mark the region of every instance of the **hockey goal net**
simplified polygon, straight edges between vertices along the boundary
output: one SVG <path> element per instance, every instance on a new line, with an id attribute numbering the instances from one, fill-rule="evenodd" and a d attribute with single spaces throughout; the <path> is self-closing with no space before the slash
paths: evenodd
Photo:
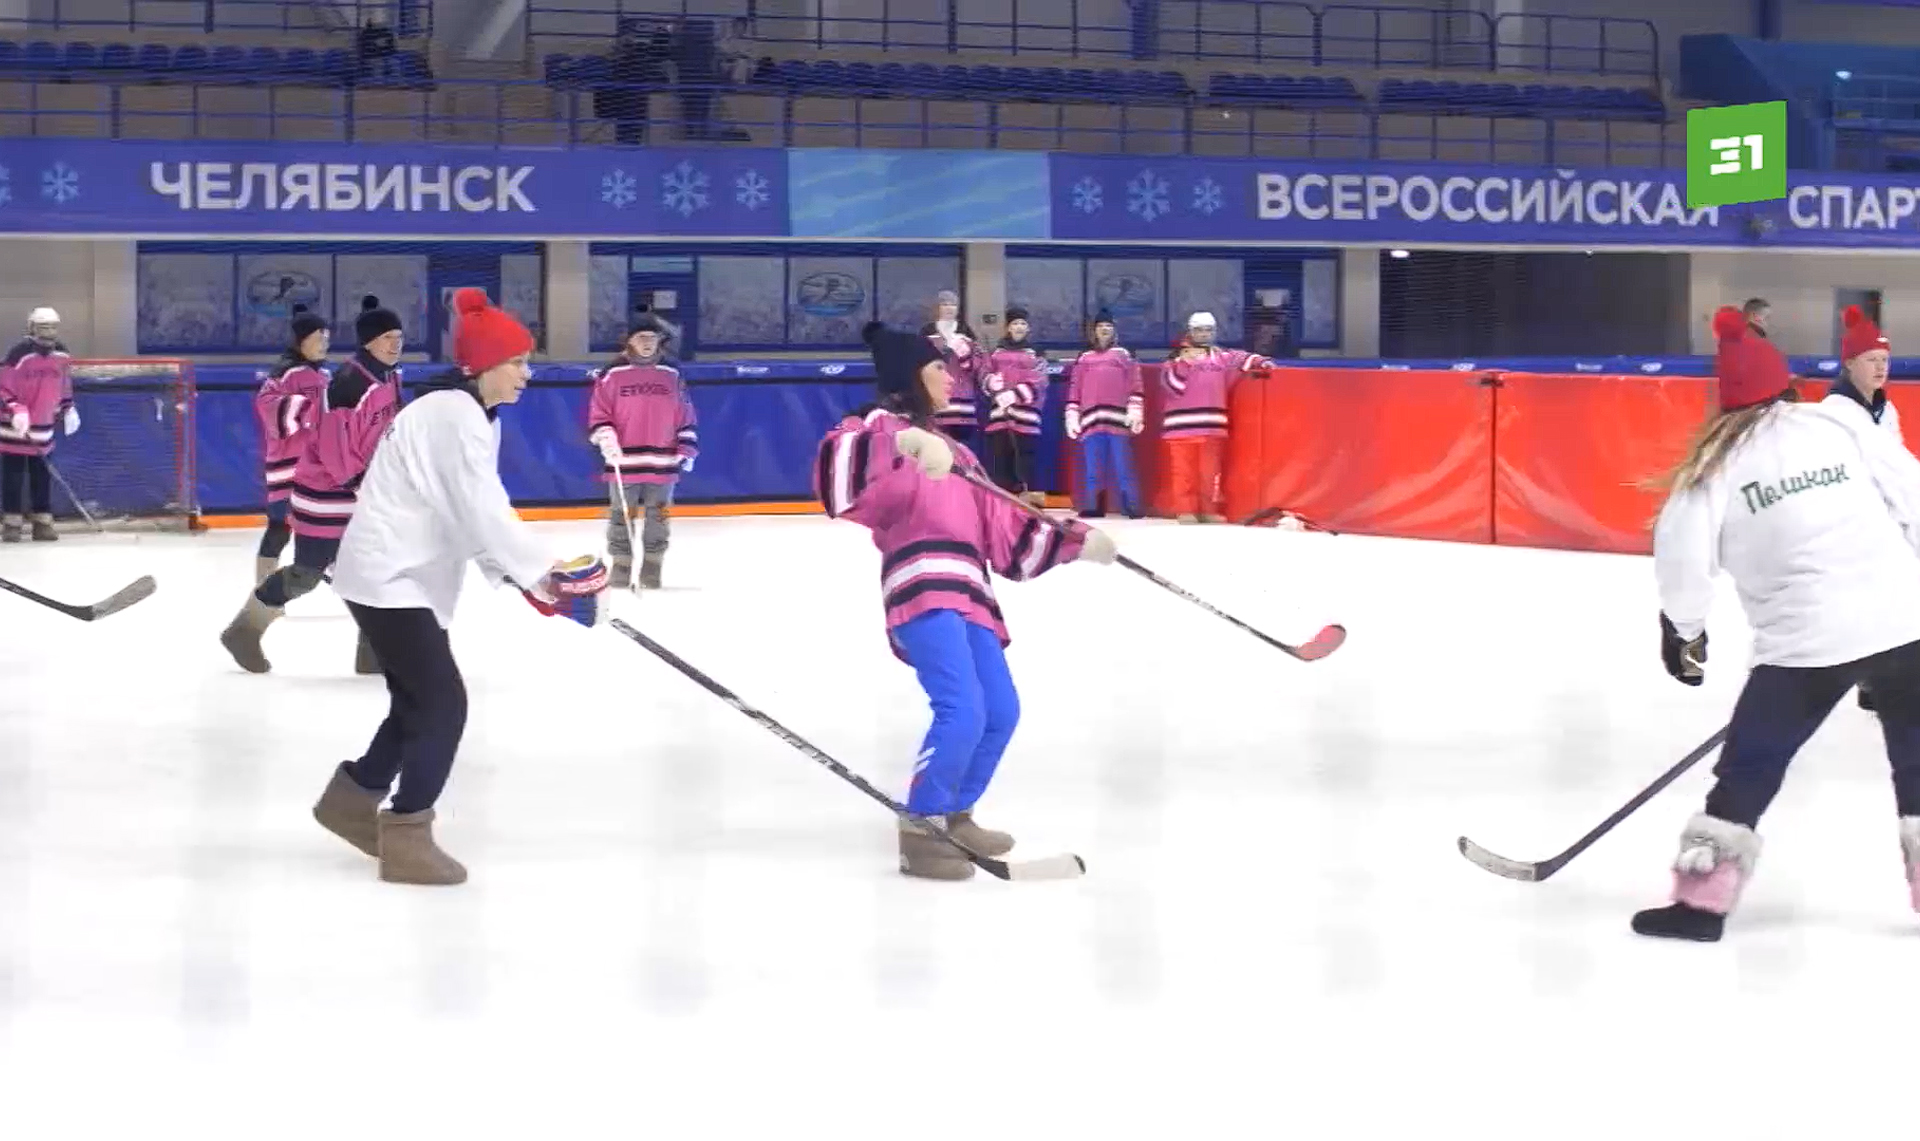
<path id="1" fill-rule="evenodd" d="M 195 389 L 192 362 L 176 359 L 75 359 L 68 362 L 76 409 L 80 417 L 79 431 L 70 437 L 56 424 L 55 447 L 50 457 L 55 527 L 62 532 L 167 530 L 188 531 L 197 527 L 193 424 Z"/>

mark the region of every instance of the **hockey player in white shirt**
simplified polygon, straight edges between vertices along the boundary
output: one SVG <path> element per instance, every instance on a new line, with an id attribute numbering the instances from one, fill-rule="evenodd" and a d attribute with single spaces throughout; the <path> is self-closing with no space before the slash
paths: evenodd
<path id="1" fill-rule="evenodd" d="M 1889 342 L 1875 322 L 1870 319 L 1859 306 L 1849 305 L 1842 311 L 1843 335 L 1841 351 L 1842 374 L 1829 390 L 1826 402 L 1855 406 L 1904 446 L 1899 414 L 1884 389 L 1890 373 L 1891 354 Z M 1877 706 L 1870 689 L 1864 685 L 1858 689 L 1858 705 L 1872 712 Z"/>
<path id="2" fill-rule="evenodd" d="M 1920 589 L 1920 462 L 1854 406 L 1791 403 L 1790 370 L 1777 348 L 1749 332 L 1739 311 L 1725 307 L 1714 317 L 1721 407 L 1678 466 L 1653 535 L 1664 666 L 1685 685 L 1701 685 L 1716 570 L 1730 573 L 1754 634 L 1753 667 L 1736 705 L 1704 809 L 1686 824 L 1675 863 L 1672 905 L 1637 913 L 1631 926 L 1642 935 L 1715 942 L 1750 877 L 1762 847 L 1755 828 L 1780 787 L 1789 763 L 1850 688 L 1866 682 L 1876 694 L 1889 758 L 1912 905 L 1920 911 Z"/>

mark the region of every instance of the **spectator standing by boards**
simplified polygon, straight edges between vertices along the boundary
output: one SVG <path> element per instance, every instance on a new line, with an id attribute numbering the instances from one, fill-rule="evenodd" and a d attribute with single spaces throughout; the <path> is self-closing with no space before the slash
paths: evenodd
<path id="1" fill-rule="evenodd" d="M 1232 389 L 1243 375 L 1270 367 L 1271 361 L 1254 353 L 1216 347 L 1217 322 L 1211 313 L 1203 311 L 1191 315 L 1186 331 L 1160 376 L 1168 392 L 1161 426 L 1168 467 L 1172 511 L 1181 523 L 1225 522 L 1221 483 L 1229 424 L 1229 401 Z"/>
<path id="2" fill-rule="evenodd" d="M 1140 518 L 1142 507 L 1133 461 L 1133 439 L 1144 428 L 1144 391 L 1139 365 L 1129 351 L 1117 344 L 1116 325 L 1111 314 L 1103 310 L 1093 318 L 1088 348 L 1070 365 L 1065 421 L 1067 438 L 1078 443 L 1079 458 L 1075 500 L 1078 513 L 1085 519 L 1104 516 L 1103 499 L 1132 518 Z"/>

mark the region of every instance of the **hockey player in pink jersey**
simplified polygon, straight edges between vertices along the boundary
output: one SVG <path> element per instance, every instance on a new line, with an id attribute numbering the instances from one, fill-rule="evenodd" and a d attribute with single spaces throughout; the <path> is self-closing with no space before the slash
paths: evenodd
<path id="1" fill-rule="evenodd" d="M 1073 361 L 1068 377 L 1068 400 L 1065 410 L 1065 430 L 1069 440 L 1077 441 L 1080 451 L 1075 505 L 1083 518 L 1104 516 L 1101 494 L 1106 493 L 1108 502 L 1134 519 L 1141 516 L 1142 508 L 1133 460 L 1133 438 L 1144 428 L 1144 391 L 1139 363 L 1117 343 L 1115 321 L 1104 309 L 1093 318 L 1089 349 Z"/>
<path id="2" fill-rule="evenodd" d="M 67 349 L 58 338 L 60 318 L 52 308 L 40 307 L 29 313 L 27 337 L 12 347 L 0 361 L 0 542 L 20 542 L 30 510 L 33 541 L 55 541 L 58 537 L 53 526 L 49 456 L 53 449 L 56 425 L 72 436 L 81 423 L 73 401 Z"/>
<path id="3" fill-rule="evenodd" d="M 864 332 L 874 360 L 880 404 L 845 418 L 823 441 L 817 461 L 816 489 L 829 515 L 869 527 L 881 556 L 879 573 L 888 637 L 895 654 L 914 668 L 932 706 L 933 723 L 922 746 L 899 831 L 899 869 L 909 876 L 943 880 L 968 879 L 975 866 L 940 838 L 941 830 L 980 855 L 999 856 L 1013 848 L 1013 837 L 975 824 L 972 810 L 989 785 L 1019 719 L 1019 702 L 1003 651 L 1009 640 L 988 572 L 1018 581 L 1078 558 L 1110 564 L 1117 554 L 1110 538 L 1080 522 L 1059 525 L 1037 518 L 1001 496 L 953 474 L 956 467 L 979 472 L 976 456 L 934 429 L 934 417 L 946 400 L 952 379 L 930 338 L 887 329 L 875 321 Z"/>
<path id="4" fill-rule="evenodd" d="M 662 362 L 669 336 L 659 319 L 645 312 L 635 315 L 622 355 L 594 376 L 589 405 L 588 441 L 600 451 L 611 502 L 607 535 L 611 569 L 610 585 L 621 590 L 630 584 L 632 571 L 631 522 L 622 509 L 644 511 L 640 587 L 657 590 L 670 537 L 670 507 L 679 476 L 692 470 L 699 448 L 695 413 L 680 373 Z"/>
<path id="5" fill-rule="evenodd" d="M 272 668 L 261 647 L 265 630 L 284 613 L 285 605 L 315 589 L 334 560 L 356 501 L 356 491 L 375 450 L 402 403 L 400 359 L 405 348 L 400 318 L 368 295 L 354 326 L 360 350 L 331 376 L 316 423 L 296 465 L 290 503 L 294 548 L 294 562 L 268 575 L 221 635 L 221 642 L 242 668 L 253 673 L 266 673 Z M 355 672 L 374 675 L 380 669 L 364 634 L 356 651 Z"/>
<path id="6" fill-rule="evenodd" d="M 330 345 L 330 326 L 324 317 L 301 306 L 294 307 L 291 324 L 292 345 L 263 377 L 253 405 L 262 435 L 268 524 L 257 551 L 255 574 L 256 588 L 279 568 L 280 558 L 292 535 L 289 513 L 297 462 L 312 436 L 331 379 L 324 364 Z"/>
<path id="7" fill-rule="evenodd" d="M 1229 393 L 1242 375 L 1271 366 L 1271 361 L 1246 351 L 1221 349 L 1214 342 L 1217 330 L 1215 318 L 1208 312 L 1195 312 L 1189 320 L 1186 334 L 1160 375 L 1167 392 L 1162 424 L 1172 510 L 1181 523 L 1224 522 L 1221 481 L 1228 430 Z"/>
<path id="8" fill-rule="evenodd" d="M 941 432 L 970 447 L 976 446 L 981 420 L 981 382 L 988 371 L 985 350 L 972 330 L 960 316 L 960 300 L 955 292 L 944 290 L 937 295 L 934 320 L 922 327 L 922 333 L 932 338 L 948 368 L 951 384 L 948 404 L 935 414 L 934 424 Z"/>
<path id="9" fill-rule="evenodd" d="M 1044 493 L 1035 488 L 1035 455 L 1049 380 L 1048 361 L 1029 341 L 1030 321 L 1027 309 L 1011 305 L 1005 312 L 1006 332 L 998 347 L 987 357 L 987 372 L 983 386 L 992 403 L 987 429 L 989 466 L 995 483 L 1037 505 L 1044 504 Z"/>

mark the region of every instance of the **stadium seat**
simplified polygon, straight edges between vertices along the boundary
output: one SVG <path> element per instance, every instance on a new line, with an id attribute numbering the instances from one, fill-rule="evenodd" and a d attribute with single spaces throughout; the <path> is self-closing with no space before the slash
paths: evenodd
<path id="1" fill-rule="evenodd" d="M 33 77 L 50 78 L 57 76 L 61 70 L 61 51 L 56 45 L 42 40 L 26 44 L 18 69 Z"/>
<path id="2" fill-rule="evenodd" d="M 124 76 L 135 71 L 135 58 L 134 48 L 128 44 L 107 44 L 102 50 L 100 64 L 102 71 L 117 76 Z"/>
<path id="3" fill-rule="evenodd" d="M 250 81 L 273 84 L 282 76 L 282 62 L 280 54 L 276 49 L 268 47 L 257 47 L 250 50 L 247 54 L 244 70 Z"/>
<path id="4" fill-rule="evenodd" d="M 99 50 L 93 43 L 82 41 L 71 41 L 64 46 L 62 65 L 63 70 L 70 75 L 91 75 L 99 70 Z"/>
<path id="5" fill-rule="evenodd" d="M 304 85 L 315 83 L 320 79 L 320 58 L 318 53 L 309 48 L 294 48 L 288 50 L 282 60 L 281 73 L 286 82 Z"/>
<path id="6" fill-rule="evenodd" d="M 165 45 L 155 44 L 144 44 L 139 47 L 136 57 L 136 69 L 149 79 L 160 77 L 170 72 L 181 72 L 192 73 L 205 70 L 208 65 L 207 50 L 200 45 L 187 45 L 175 52 Z"/>
<path id="7" fill-rule="evenodd" d="M 330 86 L 343 84 L 354 74 L 354 63 L 352 54 L 347 49 L 335 48 L 326 51 L 322 56 L 320 62 L 320 76 L 323 83 Z"/>

